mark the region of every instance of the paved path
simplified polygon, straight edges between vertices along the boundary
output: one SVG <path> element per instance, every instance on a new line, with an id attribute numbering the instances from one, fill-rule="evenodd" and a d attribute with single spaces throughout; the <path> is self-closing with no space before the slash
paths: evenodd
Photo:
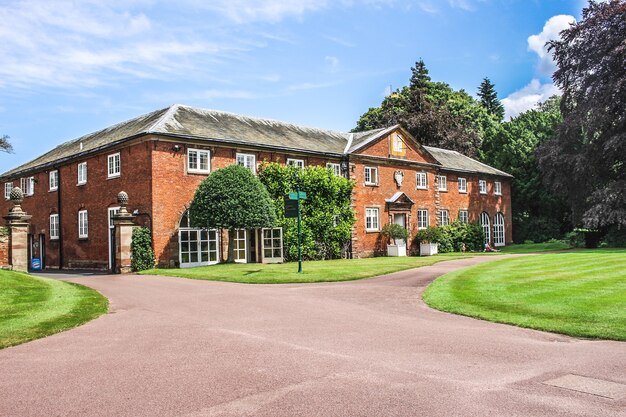
<path id="1" fill-rule="evenodd" d="M 626 416 L 626 398 L 619 397 L 612 399 L 547 385 L 542 382 L 570 374 L 579 375 L 626 384 L 626 343 L 582 340 L 432 311 L 420 299 L 421 290 L 436 276 L 456 268 L 495 259 L 482 257 L 448 262 L 378 278 L 344 283 L 292 285 L 249 285 L 134 275 L 78 277 L 69 279 L 96 288 L 111 300 L 111 313 L 76 329 L 0 351 L 0 416 L 466 416 Z"/>

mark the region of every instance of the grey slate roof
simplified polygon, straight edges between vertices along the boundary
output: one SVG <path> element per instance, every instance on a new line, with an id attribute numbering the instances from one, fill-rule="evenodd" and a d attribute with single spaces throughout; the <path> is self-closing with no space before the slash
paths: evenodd
<path id="1" fill-rule="evenodd" d="M 45 168 L 57 163 L 89 153 L 104 149 L 145 134 L 159 134 L 203 140 L 218 141 L 276 148 L 288 150 L 342 155 L 352 153 L 357 149 L 385 135 L 398 126 L 356 133 L 347 133 L 300 126 L 268 119 L 253 118 L 226 112 L 196 108 L 180 105 L 173 106 L 155 111 L 64 143 L 43 155 L 29 162 L 2 174 L 0 178 L 13 177 L 32 170 Z M 437 148 L 425 147 L 445 168 L 505 176 L 509 175 L 458 153 Z"/>

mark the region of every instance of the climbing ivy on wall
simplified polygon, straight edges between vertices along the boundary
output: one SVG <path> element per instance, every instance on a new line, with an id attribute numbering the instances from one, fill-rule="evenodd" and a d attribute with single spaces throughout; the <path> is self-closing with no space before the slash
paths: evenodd
<path id="1" fill-rule="evenodd" d="M 151 236 L 150 229 L 143 227 L 138 227 L 133 229 L 131 247 L 131 267 L 133 271 L 140 271 L 154 268 L 155 261 L 151 243 Z"/>
<path id="2" fill-rule="evenodd" d="M 355 216 L 351 206 L 351 196 L 354 183 L 348 179 L 334 175 L 330 170 L 324 167 L 311 166 L 303 169 L 271 163 L 263 163 L 259 170 L 259 179 L 266 187 L 274 203 L 277 216 L 277 227 L 283 227 L 284 235 L 284 255 L 286 261 L 297 260 L 297 218 L 285 218 L 284 196 L 298 188 L 307 193 L 307 200 L 303 202 L 301 207 L 302 221 L 302 251 L 303 259 L 316 260 L 340 258 L 349 248 L 352 227 L 355 221 Z"/>

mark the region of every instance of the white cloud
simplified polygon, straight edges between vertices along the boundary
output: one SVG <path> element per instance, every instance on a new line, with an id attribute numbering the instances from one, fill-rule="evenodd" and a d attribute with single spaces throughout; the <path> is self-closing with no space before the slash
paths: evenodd
<path id="1" fill-rule="evenodd" d="M 528 50 L 536 53 L 539 57 L 538 70 L 542 75 L 551 76 L 556 68 L 552 54 L 548 50 L 546 43 L 553 40 L 558 40 L 560 37 L 560 32 L 567 28 L 576 21 L 574 17 L 569 15 L 558 15 L 550 18 L 545 24 L 541 33 L 535 35 L 531 35 L 528 39 Z"/>
<path id="2" fill-rule="evenodd" d="M 537 104 L 546 100 L 551 96 L 560 94 L 560 90 L 553 83 L 547 83 L 543 84 L 537 79 L 533 79 L 529 84 L 502 100 L 502 103 L 505 108 L 505 119 L 516 116 L 525 111 L 535 108 Z"/>

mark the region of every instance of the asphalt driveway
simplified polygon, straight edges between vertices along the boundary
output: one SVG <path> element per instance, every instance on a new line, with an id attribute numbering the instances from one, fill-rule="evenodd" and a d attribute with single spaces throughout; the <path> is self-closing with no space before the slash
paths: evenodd
<path id="1" fill-rule="evenodd" d="M 286 285 L 249 285 L 146 276 L 80 276 L 67 279 L 93 287 L 110 299 L 110 313 L 76 329 L 0 351 L 0 416 L 477 416 L 626 416 L 626 343 L 584 340 L 476 320 L 431 310 L 420 299 L 421 290 L 436 276 L 458 267 L 494 259 L 485 257 L 447 262 L 372 279 L 342 283 Z"/>

